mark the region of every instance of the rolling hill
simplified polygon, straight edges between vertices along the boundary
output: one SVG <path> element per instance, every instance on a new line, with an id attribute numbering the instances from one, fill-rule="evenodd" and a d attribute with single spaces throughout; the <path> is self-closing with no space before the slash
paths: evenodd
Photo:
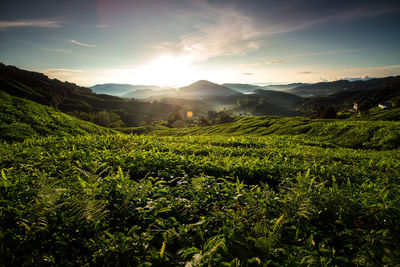
<path id="1" fill-rule="evenodd" d="M 359 103 L 364 102 L 371 108 L 376 107 L 380 101 L 390 101 L 398 106 L 398 103 L 400 99 L 400 76 L 398 77 L 393 77 L 371 80 L 365 82 L 363 81 L 357 81 L 356 84 L 350 83 L 351 85 L 348 89 L 325 96 L 306 98 L 299 108 L 304 111 L 309 110 L 316 106 L 335 106 L 337 110 L 341 110 L 344 111 L 353 108 L 353 102 Z"/>
<path id="2" fill-rule="evenodd" d="M 289 92 L 301 96 L 309 97 L 310 96 L 326 96 L 342 92 L 369 90 L 374 89 L 388 85 L 388 84 L 397 83 L 400 81 L 400 75 L 395 77 L 391 77 L 372 79 L 364 81 L 360 80 L 355 81 L 341 80 L 330 82 L 323 82 L 307 85 L 299 86 L 291 89 Z"/>
<path id="3" fill-rule="evenodd" d="M 394 121 L 331 120 L 323 119 L 312 119 L 301 117 L 297 117 L 259 116 L 247 117 L 249 116 L 237 116 L 234 122 L 209 126 L 174 129 L 156 127 L 149 132 L 149 135 L 174 136 L 216 135 L 233 136 L 243 136 L 252 137 L 273 135 L 297 137 L 306 140 L 303 144 L 312 146 L 331 147 L 343 147 L 355 149 L 389 150 L 400 148 L 400 122 Z"/>
<path id="4" fill-rule="evenodd" d="M 16 143 L 0 142 L 0 261 L 12 266 L 225 266 L 259 266 L 263 263 L 275 266 L 322 265 L 349 266 L 368 266 L 371 262 L 378 266 L 394 266 L 399 260 L 399 211 L 399 170 L 400 122 L 338 120 L 312 120 L 307 118 L 257 117 L 236 117 L 234 122 L 203 127 L 175 128 L 144 126 L 152 131 L 147 135 L 107 134 L 113 131 L 85 122 L 64 114 L 53 108 L 0 92 L 0 138 L 9 141 L 28 141 Z M 291 103 L 301 98 L 280 92 L 258 91 L 254 95 L 260 99 L 281 99 L 281 105 Z"/>
<path id="5" fill-rule="evenodd" d="M 118 115 L 122 121 L 126 126 L 136 126 L 145 121 L 151 121 L 165 119 L 168 114 L 177 108 L 176 106 L 156 102 L 152 103 L 122 98 L 114 96 L 102 94 L 95 94 L 91 89 L 79 86 L 75 84 L 61 81 L 54 79 L 50 79 L 43 74 L 19 69 L 13 66 L 6 66 L 0 63 L 0 90 L 14 96 L 25 98 L 47 106 L 51 106 L 58 109 L 63 112 L 72 113 L 82 118 L 86 118 L 103 111 L 110 112 Z"/>
<path id="6" fill-rule="evenodd" d="M 308 83 L 290 83 L 292 84 L 276 85 L 268 85 L 263 87 L 263 89 L 267 90 L 284 91 L 289 91 L 293 89 L 302 86 L 306 86 L 310 84 Z"/>
<path id="7" fill-rule="evenodd" d="M 95 124 L 78 119 L 61 112 L 51 107 L 48 107 L 23 98 L 15 97 L 0 91 L 0 140 L 9 142 L 18 141 L 22 141 L 29 138 L 33 138 L 49 136 L 72 136 L 94 134 L 105 134 L 115 132 L 109 129 L 99 126 Z"/>
<path id="8" fill-rule="evenodd" d="M 304 102 L 304 99 L 298 96 L 289 93 L 277 91 L 267 90 L 258 89 L 251 94 L 242 95 L 238 97 L 236 102 L 237 106 L 235 109 L 236 113 L 240 114 L 243 112 L 247 114 L 249 113 L 255 115 L 273 115 L 290 116 L 301 115 L 301 113 L 297 110 L 297 106 Z"/>

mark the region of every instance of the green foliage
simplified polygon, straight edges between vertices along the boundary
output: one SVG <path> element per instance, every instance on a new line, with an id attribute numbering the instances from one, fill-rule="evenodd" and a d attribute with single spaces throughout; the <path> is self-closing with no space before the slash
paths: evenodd
<path id="1" fill-rule="evenodd" d="M 209 126 L 210 124 L 210 123 L 207 119 L 202 116 L 200 116 L 197 120 L 198 127 L 199 126 Z"/>
<path id="2" fill-rule="evenodd" d="M 151 103 L 147 102 L 107 95 L 93 93 L 91 89 L 79 86 L 72 83 L 64 82 L 54 79 L 50 79 L 44 74 L 22 70 L 12 66 L 6 66 L 0 63 L 0 91 L 7 93 L 15 97 L 19 97 L 31 100 L 37 103 L 56 108 L 63 112 L 79 114 L 82 119 L 98 123 L 104 126 L 117 127 L 121 126 L 120 119 L 126 126 L 140 126 L 142 121 L 154 121 L 162 119 L 166 119 L 166 115 L 176 109 L 180 105 L 155 102 Z M 117 114 L 120 118 L 116 117 Z"/>
<path id="3" fill-rule="evenodd" d="M 399 167 L 400 155 L 398 150 L 368 151 L 334 147 L 301 136 L 275 135 L 260 137 L 210 135 L 173 137 L 135 136 L 113 134 L 69 137 L 49 137 L 12 144 L 0 143 L 0 262 L 13 266 L 41 265 L 186 266 L 271 266 L 319 265 L 328 266 L 359 265 L 393 266 L 400 261 L 400 227 Z"/>
<path id="4" fill-rule="evenodd" d="M 168 123 L 169 127 L 170 125 L 171 127 L 174 122 L 182 120 L 182 116 L 179 110 L 180 109 L 178 109 L 174 111 L 169 114 L 167 118 Z"/>
<path id="5" fill-rule="evenodd" d="M 104 111 L 94 112 L 88 112 L 90 113 L 75 111 L 70 113 L 71 115 L 87 121 L 89 121 L 105 127 L 114 128 L 121 127 L 124 125 L 122 121 L 120 116 L 116 113 L 111 111 L 103 110 Z"/>
<path id="6" fill-rule="evenodd" d="M 370 109 L 368 114 L 363 116 L 357 116 L 351 119 L 358 120 L 379 121 L 400 121 L 400 109 L 399 107 L 383 110 L 379 107 L 375 107 L 375 108 Z"/>
<path id="7" fill-rule="evenodd" d="M 157 127 L 150 131 L 150 134 L 179 136 L 190 135 L 213 135 L 217 134 L 221 135 L 238 136 L 247 135 L 245 136 L 286 135 L 294 136 L 306 144 L 317 144 L 321 146 L 340 147 L 381 150 L 386 149 L 395 149 L 400 147 L 400 123 L 391 121 L 377 121 L 341 120 L 311 119 L 298 117 L 291 118 L 266 116 L 264 117 L 253 117 L 245 116 L 243 117 L 237 117 L 234 122 L 223 124 L 204 127 L 196 127 L 180 129 L 168 129 Z"/>
<path id="8" fill-rule="evenodd" d="M 199 126 L 204 126 L 208 125 L 219 124 L 228 123 L 233 121 L 233 118 L 228 114 L 224 111 L 218 111 L 220 112 L 212 111 L 208 111 L 207 114 L 207 120 L 202 120 L 200 117 L 199 123 L 198 121 Z"/>
<path id="9" fill-rule="evenodd" d="M 332 119 L 336 118 L 337 114 L 334 107 L 330 106 L 320 106 L 315 108 L 314 108 L 311 113 L 311 118 L 319 118 L 328 119 Z"/>
<path id="10" fill-rule="evenodd" d="M 52 108 L 41 105 L 31 101 L 16 97 L 13 97 L 5 93 L 0 91 L 0 140 L 9 142 L 22 141 L 28 138 L 52 135 L 63 136 L 72 135 L 99 134 L 110 133 L 112 131 L 91 123 L 86 122 L 67 115 Z"/>

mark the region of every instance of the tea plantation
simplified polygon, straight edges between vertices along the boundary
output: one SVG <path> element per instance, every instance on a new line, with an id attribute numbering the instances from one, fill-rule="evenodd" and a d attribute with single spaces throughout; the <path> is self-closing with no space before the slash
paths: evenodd
<path id="1" fill-rule="evenodd" d="M 319 266 L 394 266 L 400 262 L 400 158 L 398 137 L 400 126 L 395 122 L 306 121 L 300 118 L 285 119 L 265 118 L 243 118 L 231 124 L 187 129 L 161 130 L 155 135 L 103 134 L 38 137 L 18 143 L 0 143 L 0 263 L 5 266 L 77 266 L 82 265 L 105 266 Z"/>

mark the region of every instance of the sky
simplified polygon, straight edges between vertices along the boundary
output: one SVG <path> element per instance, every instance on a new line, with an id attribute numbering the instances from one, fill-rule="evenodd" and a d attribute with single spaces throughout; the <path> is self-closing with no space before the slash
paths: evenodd
<path id="1" fill-rule="evenodd" d="M 400 75 L 400 2 L 381 0 L 340 1 L 302 0 L 248 0 L 244 1 L 210 0 L 45 0 L 27 1 L 13 0 L 0 3 L 0 62 L 29 70 L 42 72 L 51 77 L 85 86 L 104 83 L 123 83 L 168 86 L 184 86 L 199 80 L 207 80 L 217 83 L 282 84 L 297 82 L 316 82 L 352 78 L 382 77 Z"/>

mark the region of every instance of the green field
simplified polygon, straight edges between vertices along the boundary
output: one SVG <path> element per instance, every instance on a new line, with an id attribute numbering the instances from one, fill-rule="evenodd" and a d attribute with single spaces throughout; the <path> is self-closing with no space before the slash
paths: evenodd
<path id="1" fill-rule="evenodd" d="M 0 145 L 1 192 L 0 221 L 0 262 L 14 266 L 45 265 L 180 266 L 250 266 L 315 265 L 332 266 L 357 265 L 392 266 L 400 263 L 400 180 L 400 154 L 395 141 L 386 147 L 384 141 L 380 146 L 359 134 L 361 149 L 353 149 L 321 134 L 312 138 L 312 131 L 299 131 L 305 119 L 268 119 L 287 127 L 270 135 L 262 136 L 268 127 L 258 126 L 260 133 L 254 130 L 246 134 L 250 122 L 267 122 L 267 118 L 247 118 L 235 123 L 244 126 L 233 131 L 230 125 L 163 131 L 180 136 L 133 136 L 122 134 L 38 138 L 19 143 Z M 385 125 L 357 122 L 366 127 L 376 126 L 376 134 L 383 126 L 399 130 L 397 123 Z M 331 121 L 314 121 L 329 129 L 336 129 Z M 300 126 L 287 126 L 297 121 Z M 379 144 L 378 135 L 371 134 Z M 358 139 L 353 133 L 352 140 Z"/>

